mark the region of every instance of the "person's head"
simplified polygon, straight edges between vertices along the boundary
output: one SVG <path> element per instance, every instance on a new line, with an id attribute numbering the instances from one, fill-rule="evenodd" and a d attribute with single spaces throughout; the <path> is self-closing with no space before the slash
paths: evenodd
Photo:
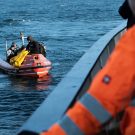
<path id="1" fill-rule="evenodd" d="M 27 39 L 28 42 L 32 42 L 33 40 L 32 36 L 28 36 Z"/>
<path id="2" fill-rule="evenodd" d="M 12 42 L 11 47 L 12 50 L 16 49 L 17 47 L 16 43 L 14 42 Z"/>

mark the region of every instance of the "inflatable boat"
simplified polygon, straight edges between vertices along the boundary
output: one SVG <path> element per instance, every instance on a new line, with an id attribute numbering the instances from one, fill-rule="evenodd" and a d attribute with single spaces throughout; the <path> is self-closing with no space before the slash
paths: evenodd
<path id="1" fill-rule="evenodd" d="M 33 77 L 37 77 L 39 78 L 44 76 L 48 74 L 50 69 L 51 69 L 51 62 L 45 57 L 41 54 L 33 54 L 31 55 L 27 55 L 24 60 L 20 67 L 18 68 L 15 67 L 11 65 L 7 62 L 4 60 L 0 58 L 0 69 L 1 69 L 6 73 L 17 76 L 24 76 Z"/>

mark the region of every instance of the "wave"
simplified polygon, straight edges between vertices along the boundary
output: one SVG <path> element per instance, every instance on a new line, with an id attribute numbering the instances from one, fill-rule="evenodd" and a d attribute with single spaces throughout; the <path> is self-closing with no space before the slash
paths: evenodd
<path id="1" fill-rule="evenodd" d="M 18 25 L 22 24 L 26 22 L 30 22 L 30 20 L 21 19 L 17 19 L 7 18 L 9 19 L 5 19 L 0 22 L 0 25 L 4 25 L 2 26 L 7 25 Z"/>

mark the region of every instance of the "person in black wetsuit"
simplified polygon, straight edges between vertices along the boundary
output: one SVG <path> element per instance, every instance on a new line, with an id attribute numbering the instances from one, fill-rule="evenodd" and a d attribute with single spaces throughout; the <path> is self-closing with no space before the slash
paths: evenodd
<path id="1" fill-rule="evenodd" d="M 46 58 L 46 51 L 43 45 L 40 43 L 36 41 L 31 37 L 33 36 L 29 36 L 27 37 L 28 45 L 26 47 L 26 51 L 27 49 L 30 53 L 31 54 L 43 54 Z"/>
<path id="2" fill-rule="evenodd" d="M 129 3 L 129 1 L 127 0 L 125 0 L 123 4 L 121 5 L 119 9 L 119 13 L 122 17 L 123 19 L 127 19 L 127 29 L 131 27 L 135 24 L 135 16 L 134 16 L 132 11 L 131 10 Z"/>
<path id="3" fill-rule="evenodd" d="M 27 38 L 28 44 L 26 47 L 26 51 L 27 49 L 30 53 L 31 54 L 39 54 L 40 52 L 39 43 L 32 38 L 32 36 L 28 36 Z"/>

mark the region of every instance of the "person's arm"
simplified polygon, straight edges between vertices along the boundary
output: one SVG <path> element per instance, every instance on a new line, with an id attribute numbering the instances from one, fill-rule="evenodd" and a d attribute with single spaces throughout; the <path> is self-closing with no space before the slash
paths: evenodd
<path id="1" fill-rule="evenodd" d="M 30 50 L 30 46 L 29 43 L 26 47 L 26 50 Z"/>
<path id="2" fill-rule="evenodd" d="M 41 51 L 40 44 L 41 43 L 35 42 L 36 48 L 35 49 L 37 50 L 35 50 L 39 55 L 41 53 L 40 49 Z"/>

